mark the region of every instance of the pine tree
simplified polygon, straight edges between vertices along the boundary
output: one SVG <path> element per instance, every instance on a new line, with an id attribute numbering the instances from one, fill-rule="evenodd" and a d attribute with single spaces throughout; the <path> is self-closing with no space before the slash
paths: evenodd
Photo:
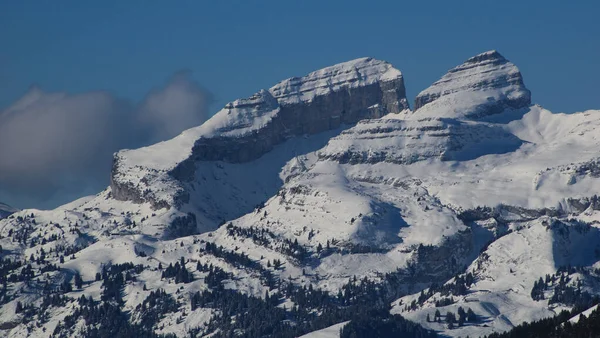
<path id="1" fill-rule="evenodd" d="M 76 273 L 74 279 L 74 283 L 77 289 L 81 289 L 82 287 L 83 281 L 79 273 Z"/>
<path id="2" fill-rule="evenodd" d="M 477 321 L 477 317 L 474 312 L 473 312 L 471 308 L 468 308 L 466 317 L 467 321 L 473 323 Z"/>
<path id="3" fill-rule="evenodd" d="M 463 324 L 466 318 L 466 313 L 462 307 L 459 307 L 457 311 L 458 316 L 459 326 L 462 326 L 461 322 L 461 320 Z"/>

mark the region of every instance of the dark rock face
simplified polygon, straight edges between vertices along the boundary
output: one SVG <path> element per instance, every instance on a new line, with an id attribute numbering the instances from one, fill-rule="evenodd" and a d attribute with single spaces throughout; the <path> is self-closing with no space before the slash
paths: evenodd
<path id="1" fill-rule="evenodd" d="M 119 181 L 115 180 L 116 174 L 119 167 L 119 158 L 115 156 L 113 159 L 113 164 L 111 172 L 111 180 L 110 184 L 111 190 L 111 195 L 114 199 L 124 201 L 131 201 L 135 203 L 140 203 L 149 202 L 155 210 L 170 207 L 169 203 L 161 199 L 155 198 L 155 195 L 153 191 L 149 189 L 141 190 L 134 183 L 127 181 Z M 182 190 L 180 194 L 187 195 Z M 147 176 L 142 180 L 148 180 Z M 160 173 L 155 173 L 156 177 Z"/>
<path id="2" fill-rule="evenodd" d="M 469 228 L 449 238 L 439 246 L 419 246 L 416 251 L 413 259 L 409 265 L 409 275 L 413 282 L 430 283 L 433 281 L 444 281 L 451 277 L 463 269 L 470 252 L 480 249 L 473 246 L 473 233 Z"/>
<path id="3" fill-rule="evenodd" d="M 508 108 L 517 109 L 526 107 L 531 104 L 531 94 L 524 84 L 522 76 L 517 67 L 506 59 L 496 51 L 489 51 L 470 58 L 462 64 L 450 70 L 439 80 L 418 95 L 415 100 L 415 112 L 429 104 L 445 98 L 454 104 L 458 103 L 461 110 L 460 115 L 470 118 L 478 118 L 499 113 Z M 469 97 L 460 96 L 464 92 L 469 92 Z M 441 100 L 440 105 L 447 104 Z M 460 102 L 469 100 L 473 102 Z"/>

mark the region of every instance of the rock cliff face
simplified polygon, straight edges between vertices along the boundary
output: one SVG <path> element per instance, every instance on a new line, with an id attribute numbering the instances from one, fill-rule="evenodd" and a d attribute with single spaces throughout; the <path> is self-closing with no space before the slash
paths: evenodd
<path id="1" fill-rule="evenodd" d="M 231 163 L 242 163 L 255 160 L 290 138 L 303 135 L 312 135 L 339 128 L 343 125 L 352 125 L 363 119 L 378 118 L 390 113 L 398 113 L 409 108 L 407 102 L 402 74 L 389 63 L 371 58 L 362 58 L 315 71 L 303 77 L 284 80 L 268 90 L 261 90 L 249 98 L 237 100 L 228 104 L 212 118 L 201 126 L 187 131 L 175 139 L 139 150 L 118 152 L 115 156 L 111 178 L 112 197 L 119 200 L 129 200 L 137 203 L 147 201 L 157 209 L 187 202 L 188 196 L 180 182 L 193 180 L 197 163 L 201 161 L 221 161 Z"/>
<path id="2" fill-rule="evenodd" d="M 489 51 L 470 58 L 462 64 L 452 69 L 434 84 L 420 93 L 415 100 L 415 112 L 418 116 L 433 115 L 440 117 L 454 117 L 476 119 L 499 113 L 509 108 L 516 109 L 528 107 L 531 103 L 531 93 L 524 85 L 521 74 L 516 66 L 507 60 L 496 51 Z"/>

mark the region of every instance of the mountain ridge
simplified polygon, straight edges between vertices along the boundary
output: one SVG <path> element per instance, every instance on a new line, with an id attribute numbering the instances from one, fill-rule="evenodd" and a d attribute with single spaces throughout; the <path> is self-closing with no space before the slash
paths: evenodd
<path id="1" fill-rule="evenodd" d="M 212 293 L 232 302 L 235 297 L 249 297 L 240 303 L 257 301 L 265 315 L 260 327 L 270 327 L 285 336 L 293 336 L 335 325 L 326 332 L 334 336 L 341 326 L 356 315 L 355 308 L 374 308 L 397 314 L 447 336 L 483 336 L 590 302 L 586 299 L 563 296 L 578 285 L 589 294 L 600 294 L 596 241 L 600 216 L 596 192 L 600 187 L 598 158 L 600 111 L 590 111 L 569 115 L 552 113 L 530 103 L 530 95 L 517 68 L 494 50 L 469 58 L 420 94 L 413 111 L 409 110 L 402 73 L 385 61 L 363 58 L 318 70 L 303 77 L 287 79 L 250 97 L 232 102 L 203 125 L 185 131 L 174 139 L 143 148 L 116 152 L 108 189 L 51 211 L 24 210 L 0 221 L 0 240 L 4 257 L 19 262 L 4 269 L 10 288 L 1 295 L 0 336 L 43 336 L 43 329 L 61 336 L 86 334 L 84 315 L 77 309 L 91 309 L 81 295 L 126 313 L 124 327 L 149 334 L 209 334 L 225 336 L 234 332 L 257 332 L 243 320 L 228 321 L 231 303 L 221 303 L 209 297 Z M 436 312 L 460 312 L 457 307 L 473 308 L 476 319 L 458 326 L 426 320 Z M 548 283 L 540 300 L 538 279 L 548 274 L 570 282 Z M 42 305 L 41 297 L 70 296 L 61 306 Z M 149 306 L 157 297 L 170 306 Z M 571 263 L 577 270 L 562 269 Z"/>
<path id="2" fill-rule="evenodd" d="M 167 147 L 169 161 L 146 161 L 140 167 L 135 160 L 129 165 L 127 157 L 136 158 L 135 151 L 124 151 L 116 153 L 111 176 L 112 196 L 119 200 L 150 201 L 154 208 L 173 207 L 177 208 L 189 202 L 190 194 L 179 182 L 191 180 L 196 169 L 194 163 L 218 160 L 233 163 L 242 163 L 257 159 L 278 145 L 291 138 L 303 135 L 311 135 L 353 124 L 364 118 L 377 118 L 389 113 L 397 113 L 408 108 L 402 74 L 388 63 L 370 58 L 361 58 L 322 69 L 311 73 L 304 77 L 286 79 L 268 90 L 262 90 L 247 99 L 240 99 L 228 104 L 202 126 L 188 130 L 172 140 L 138 150 L 146 157 L 153 157 L 151 149 L 157 149 L 158 157 L 166 154 L 159 149 Z M 153 192 L 151 181 L 158 182 L 160 192 Z M 168 143 L 176 143 L 175 149 L 168 147 Z M 136 171 L 141 172 L 137 177 L 130 175 Z"/>

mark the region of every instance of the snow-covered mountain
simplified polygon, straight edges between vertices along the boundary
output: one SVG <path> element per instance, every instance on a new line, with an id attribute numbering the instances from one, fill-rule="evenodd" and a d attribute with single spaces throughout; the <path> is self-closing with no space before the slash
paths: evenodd
<path id="1" fill-rule="evenodd" d="M 415 100 L 415 112 L 421 117 L 425 116 L 438 117 L 447 117 L 467 119 L 480 119 L 493 114 L 501 113 L 507 109 L 527 108 L 531 102 L 531 93 L 524 85 L 521 74 L 516 66 L 507 60 L 496 51 L 489 51 L 470 58 L 462 64 L 448 71 L 443 77 L 428 88 L 419 93 Z"/>
<path id="2" fill-rule="evenodd" d="M 266 90 L 261 90 L 250 98 L 237 100 L 229 104 L 203 125 L 186 131 L 174 139 L 141 149 L 123 151 L 116 153 L 111 178 L 110 195 L 118 200 L 149 203 L 153 209 L 170 208 L 168 224 L 190 216 L 181 216 L 181 211 L 196 218 L 187 230 L 174 230 L 177 234 L 202 232 L 215 229 L 221 222 L 242 216 L 277 192 L 283 179 L 278 174 L 285 163 L 297 156 L 316 151 L 334 134 L 363 119 L 381 117 L 390 113 L 397 113 L 408 108 L 402 74 L 388 63 L 370 58 L 363 58 L 319 70 L 300 78 L 287 79 Z"/>
<path id="3" fill-rule="evenodd" d="M 280 336 L 335 336 L 365 308 L 386 309 L 447 336 L 478 336 L 508 329 L 523 322 L 554 315 L 560 310 L 593 305 L 593 294 L 600 294 L 599 175 L 600 110 L 558 115 L 534 104 L 517 67 L 493 50 L 468 59 L 418 95 L 413 110 L 409 110 L 402 73 L 388 63 L 370 58 L 357 59 L 283 81 L 248 98 L 229 103 L 209 121 L 170 140 L 139 149 L 116 152 L 109 186 L 105 191 L 48 211 L 26 209 L 0 221 L 4 287 L 0 294 L 0 336 L 24 336 L 116 334 L 99 319 L 110 314 L 128 334 L 222 335 L 259 333 Z M 442 322 L 456 314 L 462 325 L 437 322 L 436 309 Z"/>

